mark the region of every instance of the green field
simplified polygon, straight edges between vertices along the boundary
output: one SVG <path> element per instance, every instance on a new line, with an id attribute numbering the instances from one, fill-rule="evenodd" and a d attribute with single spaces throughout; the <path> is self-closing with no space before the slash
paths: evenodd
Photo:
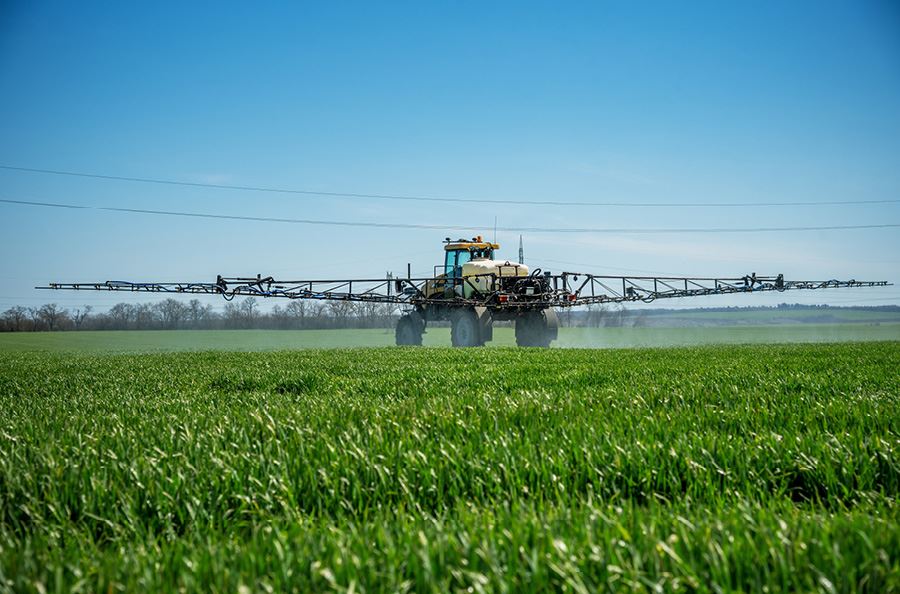
<path id="1" fill-rule="evenodd" d="M 678 325 L 691 321 L 709 324 L 735 325 L 744 324 L 761 324 L 834 323 L 900 323 L 900 312 L 868 309 L 857 309 L 837 307 L 801 309 L 796 308 L 713 310 L 696 309 L 688 310 L 674 310 L 651 312 L 647 320 L 655 325 Z M 630 310 L 631 315 L 639 314 L 640 310 Z"/>
<path id="2" fill-rule="evenodd" d="M 394 331 L 386 329 L 367 330 L 302 330 L 298 331 L 254 330 L 106 331 L 72 332 L 0 333 L 0 351 L 121 352 L 221 351 L 264 351 L 309 348 L 389 347 L 394 344 Z M 900 323 L 875 324 L 811 324 L 729 327 L 663 328 L 560 328 L 559 338 L 552 346 L 563 348 L 605 348 L 702 345 L 707 344 L 741 344 L 867 341 L 900 341 Z M 449 328 L 430 328 L 425 335 L 425 346 L 444 346 L 450 344 Z M 494 339 L 488 346 L 514 346 L 515 342 L 512 328 L 494 328 Z"/>
<path id="3" fill-rule="evenodd" d="M 900 344 L 882 343 L 723 346 L 658 349 L 377 349 L 125 354 L 46 353 L 9 350 L 0 353 L 0 591 L 288 591 L 419 592 L 762 591 L 886 592 L 900 590 Z"/>

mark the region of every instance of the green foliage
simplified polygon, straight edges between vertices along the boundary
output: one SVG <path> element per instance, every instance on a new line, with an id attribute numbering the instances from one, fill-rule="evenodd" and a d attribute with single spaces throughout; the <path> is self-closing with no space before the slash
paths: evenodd
<path id="1" fill-rule="evenodd" d="M 92 356 L 0 353 L 0 589 L 108 591 L 237 590 L 390 592 L 663 590 L 676 591 L 887 591 L 900 588 L 900 527 L 896 501 L 900 488 L 900 354 L 897 343 L 634 350 L 414 349 Z"/>

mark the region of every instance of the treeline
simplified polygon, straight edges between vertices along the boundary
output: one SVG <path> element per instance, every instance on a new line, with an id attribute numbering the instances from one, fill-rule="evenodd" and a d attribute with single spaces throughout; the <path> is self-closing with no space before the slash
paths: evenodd
<path id="1" fill-rule="evenodd" d="M 203 304 L 197 298 L 187 302 L 170 298 L 154 303 L 119 303 L 105 312 L 95 312 L 90 305 L 69 310 L 52 303 L 30 308 L 18 306 L 7 309 L 0 318 L 0 332 L 105 330 L 232 329 L 273 329 L 280 330 L 394 328 L 401 312 L 392 304 L 294 300 L 284 305 L 275 305 L 270 311 L 262 311 L 256 298 L 248 297 L 242 300 L 229 301 L 222 312 L 216 312 L 210 304 Z M 621 307 L 594 305 L 575 311 L 568 309 L 560 310 L 559 315 L 561 325 L 576 327 L 613 327 L 646 325 L 644 312 L 632 313 Z M 495 326 L 511 326 L 511 322 L 495 322 Z M 445 326 L 447 322 L 429 322 L 434 326 Z"/>
<path id="2" fill-rule="evenodd" d="M 395 305 L 336 301 L 322 302 L 296 300 L 284 305 L 277 305 L 268 311 L 261 311 L 257 299 L 248 297 L 242 300 L 228 302 L 221 313 L 196 299 L 186 302 L 170 298 L 154 303 L 119 303 L 106 312 L 94 312 L 90 305 L 70 310 L 53 303 L 37 307 L 14 306 L 3 312 L 0 318 L 0 331 L 11 332 L 46 331 L 107 330 L 220 329 L 286 329 L 389 328 L 396 324 L 399 314 Z"/>
<path id="3" fill-rule="evenodd" d="M 644 310 L 629 310 L 620 305 L 593 304 L 578 309 L 568 308 L 557 311 L 561 325 L 567 327 L 586 327 L 590 328 L 609 327 L 641 327 L 647 325 L 647 316 Z"/>

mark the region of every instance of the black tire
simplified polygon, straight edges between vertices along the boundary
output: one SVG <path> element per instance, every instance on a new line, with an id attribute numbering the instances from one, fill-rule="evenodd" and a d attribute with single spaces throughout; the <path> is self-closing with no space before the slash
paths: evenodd
<path id="1" fill-rule="evenodd" d="M 461 311 L 452 318 L 451 323 L 451 339 L 453 347 L 470 347 L 483 346 L 484 342 L 481 338 L 479 324 L 475 312 L 469 309 L 466 309 Z"/>
<path id="2" fill-rule="evenodd" d="M 397 346 L 422 346 L 422 338 L 424 331 L 424 324 L 421 323 L 421 317 L 416 314 L 406 314 L 400 318 L 397 325 L 395 337 Z"/>
<path id="3" fill-rule="evenodd" d="M 516 344 L 520 347 L 529 347 L 548 348 L 555 337 L 555 333 L 551 330 L 550 325 L 552 322 L 549 317 L 555 314 L 555 311 L 548 314 L 544 311 L 535 311 L 531 312 L 527 312 L 516 320 L 515 328 Z"/>
<path id="4" fill-rule="evenodd" d="M 536 327 L 536 321 L 533 316 L 528 313 L 516 319 L 515 326 L 515 335 L 517 347 L 532 347 L 536 346 L 538 330 Z"/>

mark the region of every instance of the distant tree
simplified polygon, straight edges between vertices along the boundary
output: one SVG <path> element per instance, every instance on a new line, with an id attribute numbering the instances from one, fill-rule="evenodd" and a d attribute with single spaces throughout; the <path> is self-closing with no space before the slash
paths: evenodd
<path id="1" fill-rule="evenodd" d="M 23 306 L 14 306 L 4 312 L 3 317 L 6 323 L 11 331 L 18 332 L 23 330 L 24 323 L 28 318 L 28 311 Z"/>
<path id="2" fill-rule="evenodd" d="M 233 301 L 226 304 L 224 314 L 226 326 L 230 328 L 249 328 L 253 326 L 259 316 L 258 306 L 255 298 L 248 297 L 239 303 Z"/>
<path id="3" fill-rule="evenodd" d="M 257 301 L 254 297 L 246 297 L 240 305 L 240 310 L 244 323 L 244 327 L 248 328 L 253 327 L 254 323 L 259 316 L 259 309 Z"/>
<path id="4" fill-rule="evenodd" d="M 364 328 L 370 328 L 375 326 L 376 322 L 376 303 L 371 303 L 362 302 L 355 304 L 354 315 L 358 325 Z"/>
<path id="5" fill-rule="evenodd" d="M 155 327 L 159 319 L 156 309 L 153 304 L 146 303 L 133 306 L 135 326 L 139 329 L 151 329 Z"/>
<path id="6" fill-rule="evenodd" d="M 387 303 L 383 304 L 375 304 L 376 311 L 377 323 L 378 327 L 392 327 L 395 322 L 395 315 L 397 311 L 397 306 L 394 304 Z"/>
<path id="7" fill-rule="evenodd" d="M 111 308 L 107 315 L 115 329 L 123 330 L 128 328 L 134 320 L 135 316 L 134 306 L 127 303 L 118 303 Z"/>
<path id="8" fill-rule="evenodd" d="M 153 309 L 156 313 L 164 328 L 171 329 L 178 328 L 182 323 L 190 314 L 190 307 L 182 302 L 173 298 L 169 298 L 155 304 Z"/>
<path id="9" fill-rule="evenodd" d="M 328 307 L 325 302 L 315 301 L 308 304 L 307 315 L 309 322 L 306 327 L 317 328 L 324 328 L 329 325 L 326 313 Z"/>
<path id="10" fill-rule="evenodd" d="M 241 326 L 242 318 L 242 312 L 239 304 L 232 301 L 225 304 L 224 312 L 225 325 L 229 328 L 238 328 Z"/>
<path id="11" fill-rule="evenodd" d="M 290 323 L 290 317 L 280 305 L 276 304 L 273 307 L 267 317 L 269 322 L 267 325 L 272 328 L 279 329 L 285 329 L 289 327 Z"/>
<path id="12" fill-rule="evenodd" d="M 26 309 L 28 315 L 31 322 L 31 331 L 38 331 L 43 327 L 43 323 L 39 307 L 30 307 Z"/>
<path id="13" fill-rule="evenodd" d="M 285 314 L 291 319 L 291 327 L 298 328 L 302 328 L 305 326 L 307 313 L 307 303 L 303 300 L 292 300 L 285 308 Z"/>
<path id="14" fill-rule="evenodd" d="M 351 319 L 350 322 L 354 327 L 375 328 L 391 326 L 394 320 L 393 315 L 396 310 L 396 306 L 392 304 L 372 303 L 365 302 L 356 304 L 354 315 L 356 319 Z"/>
<path id="15" fill-rule="evenodd" d="M 68 318 L 68 311 L 59 307 L 56 303 L 51 303 L 43 306 L 39 309 L 37 314 L 40 319 L 47 327 L 49 331 L 53 331 L 57 329 L 62 322 Z"/>
<path id="16" fill-rule="evenodd" d="M 349 318 L 354 314 L 355 304 L 349 301 L 330 301 L 328 304 L 328 308 L 330 315 L 333 319 L 334 326 L 340 328 L 347 327 L 349 324 Z"/>
<path id="17" fill-rule="evenodd" d="M 93 309 L 91 305 L 85 305 L 84 308 L 75 309 L 71 314 L 71 318 L 76 330 L 80 329 L 83 324 L 85 320 L 90 314 Z"/>
<path id="18" fill-rule="evenodd" d="M 192 299 L 188 305 L 188 319 L 192 327 L 197 328 L 209 322 L 213 316 L 212 306 L 208 304 L 204 306 L 198 299 Z"/>

